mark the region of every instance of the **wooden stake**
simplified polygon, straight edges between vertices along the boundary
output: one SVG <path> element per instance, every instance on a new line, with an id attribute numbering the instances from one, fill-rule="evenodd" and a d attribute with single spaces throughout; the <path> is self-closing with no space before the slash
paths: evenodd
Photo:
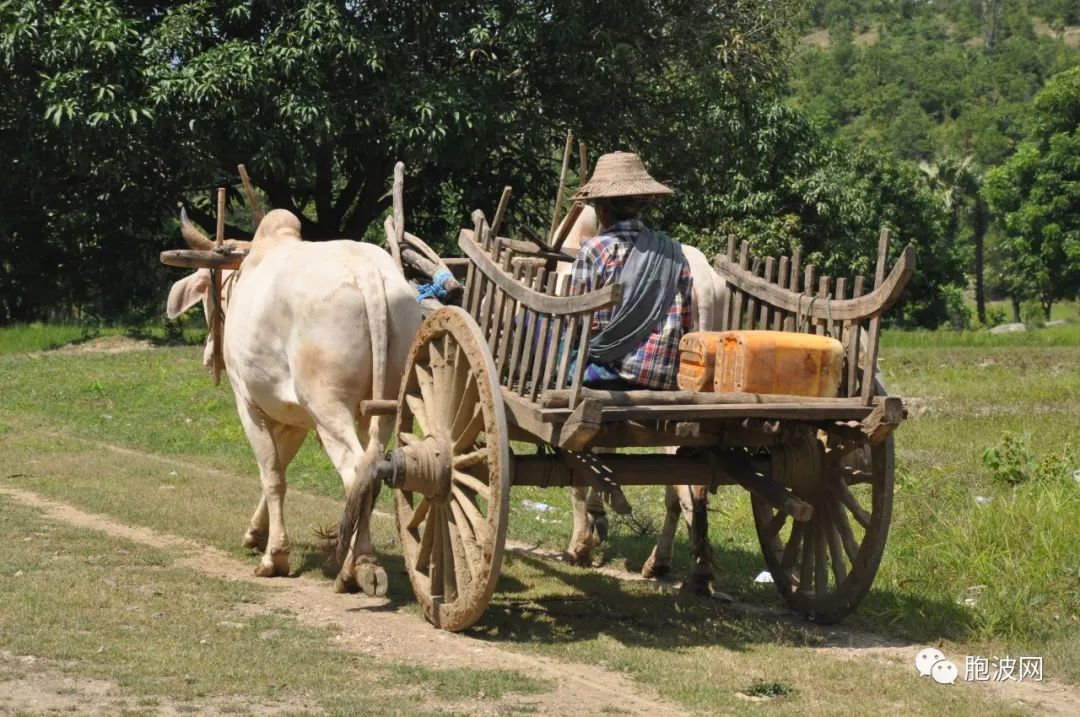
<path id="1" fill-rule="evenodd" d="M 215 243 L 219 248 L 223 245 L 224 238 L 226 195 L 226 189 L 222 187 L 217 189 L 217 222 Z"/>
<path id="2" fill-rule="evenodd" d="M 211 294 L 209 323 L 214 344 L 211 365 L 214 386 L 220 385 L 221 372 L 224 366 L 223 355 L 223 324 L 221 275 L 219 270 L 211 269 Z M 225 230 L 226 189 L 222 187 L 217 190 L 217 219 L 215 243 L 218 250 L 223 246 Z"/>
<path id="3" fill-rule="evenodd" d="M 881 318 L 879 313 L 870 320 L 864 361 L 861 396 L 864 404 L 870 405 L 874 394 L 875 370 L 878 353 L 878 347 Z M 882 227 L 879 236 L 878 250 L 874 288 L 880 287 L 885 276 L 885 267 L 890 237 L 890 232 L 888 228 Z"/>
<path id="4" fill-rule="evenodd" d="M 494 236 L 498 236 L 498 232 L 503 221 L 510 197 L 513 189 L 509 186 L 505 186 L 499 201 L 491 226 L 491 231 Z"/>
<path id="5" fill-rule="evenodd" d="M 262 209 L 255 195 L 253 186 L 244 164 L 239 164 L 237 168 L 241 179 L 247 200 L 250 214 L 256 229 L 264 216 Z"/>
<path id="6" fill-rule="evenodd" d="M 404 237 L 405 225 L 403 199 L 404 169 L 404 163 L 399 161 L 395 164 L 392 193 L 393 203 L 393 223 L 394 233 L 393 237 L 388 237 L 392 255 L 400 270 L 404 272 L 400 251 L 400 246 Z"/>
<path id="7" fill-rule="evenodd" d="M 555 232 L 559 222 L 559 217 L 561 213 L 564 189 L 572 145 L 573 137 L 572 133 L 568 132 L 566 138 L 557 193 L 552 220 L 548 236 L 549 245 L 554 237 Z"/>

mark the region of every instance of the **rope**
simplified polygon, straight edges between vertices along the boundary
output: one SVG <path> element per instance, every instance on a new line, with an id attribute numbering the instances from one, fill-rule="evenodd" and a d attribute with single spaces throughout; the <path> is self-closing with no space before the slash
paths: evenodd
<path id="1" fill-rule="evenodd" d="M 444 284 L 453 279 L 453 275 L 447 270 L 439 269 L 432 278 L 432 282 L 420 285 L 417 291 L 417 301 L 420 302 L 428 298 L 434 298 L 440 301 L 446 301 L 448 294 Z"/>

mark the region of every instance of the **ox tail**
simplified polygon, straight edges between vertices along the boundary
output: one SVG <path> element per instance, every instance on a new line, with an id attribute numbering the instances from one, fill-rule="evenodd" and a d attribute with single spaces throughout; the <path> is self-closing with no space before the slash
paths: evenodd
<path id="1" fill-rule="evenodd" d="M 364 304 L 367 311 L 368 331 L 371 343 L 372 371 L 372 399 L 379 400 L 386 398 L 387 366 L 389 347 L 388 299 L 383 276 L 378 270 L 372 269 L 366 285 L 359 286 L 366 297 Z M 339 563 L 344 562 L 361 519 L 372 510 L 379 488 L 370 475 L 356 477 L 349 489 L 338 531 L 336 556 Z M 366 458 L 368 453 L 381 450 L 378 422 L 388 420 L 381 416 L 371 416 L 368 420 L 369 442 L 363 448 Z M 373 464 L 371 458 L 361 461 L 362 470 Z"/>

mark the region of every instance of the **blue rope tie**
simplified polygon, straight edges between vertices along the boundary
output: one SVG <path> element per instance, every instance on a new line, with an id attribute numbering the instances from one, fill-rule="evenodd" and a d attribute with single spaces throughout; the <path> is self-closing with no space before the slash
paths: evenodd
<path id="1" fill-rule="evenodd" d="M 445 301 L 448 296 L 448 292 L 444 287 L 447 282 L 453 279 L 453 275 L 449 271 L 443 270 L 438 270 L 433 277 L 432 283 L 428 283 L 420 285 L 417 292 L 417 301 L 421 302 L 425 299 L 430 298 L 434 298 L 440 301 Z"/>

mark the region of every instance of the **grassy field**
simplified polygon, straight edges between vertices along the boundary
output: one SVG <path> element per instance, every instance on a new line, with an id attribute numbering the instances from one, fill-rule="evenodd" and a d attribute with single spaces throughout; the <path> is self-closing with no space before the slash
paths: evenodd
<path id="1" fill-rule="evenodd" d="M 885 334 L 882 365 L 890 391 L 908 398 L 912 417 L 898 432 L 898 484 L 891 537 L 875 588 L 846 626 L 919 645 L 939 645 L 947 655 L 1042 655 L 1049 679 L 1080 683 L 1080 486 L 1073 473 L 1080 468 L 1080 338 L 1071 324 L 1017 335 L 972 337 L 953 333 Z M 470 634 L 499 647 L 601 666 L 623 673 L 684 708 L 758 714 L 847 714 L 856 700 L 864 712 L 1022 714 L 982 692 L 943 689 L 878 659 L 852 659 L 833 647 L 849 639 L 786 618 L 774 588 L 752 581 L 763 568 L 744 494 L 729 488 L 712 497 L 711 536 L 716 549 L 718 588 L 764 612 L 748 614 L 715 601 L 680 597 L 545 560 L 511 555 L 492 607 Z M 113 354 L 49 352 L 24 328 L 17 340 L 0 330 L 0 480 L 119 520 L 167 531 L 243 556 L 237 544 L 256 496 L 255 468 L 226 387 L 213 388 L 199 364 L 201 348 L 180 346 Z M 176 624 L 208 624 L 243 600 L 260 601 L 259 590 L 186 574 L 165 554 L 88 535 L 69 535 L 32 512 L 2 505 L 0 531 L 11 549 L 0 563 L 0 609 L 0 650 L 54 661 L 56 668 L 119 682 L 132 701 L 241 697 L 251 706 L 279 694 L 250 684 L 279 684 L 272 674 L 174 672 L 181 678 L 158 681 L 161 666 L 138 671 L 120 657 L 134 638 L 118 627 L 125 603 L 98 596 L 103 575 L 129 589 L 152 581 L 163 594 L 182 593 Z M 294 569 L 319 575 L 322 558 L 309 529 L 335 519 L 340 482 L 315 442 L 308 442 L 291 468 L 289 509 Z M 517 488 L 512 498 L 511 538 L 552 548 L 562 548 L 570 532 L 566 491 Z M 371 669 L 344 658 L 341 669 L 364 674 L 300 671 L 285 691 L 299 705 L 313 694 L 324 711 L 347 711 L 353 705 L 327 685 L 343 676 L 357 686 L 383 684 L 391 695 L 410 680 L 410 666 Z M 639 570 L 660 517 L 659 489 L 630 490 L 636 521 L 617 520 L 600 556 L 611 566 Z M 327 661 L 328 637 L 273 614 L 229 637 L 241 642 L 270 630 L 297 636 L 267 673 L 297 661 Z M 418 710 L 440 698 L 455 712 L 453 686 L 463 681 L 486 695 L 505 694 L 508 684 L 541 693 L 552 686 L 469 670 L 411 705 Z M 391 570 L 393 604 L 414 612 L 390 523 L 377 523 L 376 544 Z M 103 565 L 82 561 L 52 572 L 58 542 L 65 554 L 98 555 Z M 1010 473 L 984 466 L 983 454 L 1005 443 Z M 166 630 L 144 648 L 166 655 L 178 648 Z M 212 633 L 216 664 L 229 664 L 232 654 Z M 87 638 L 60 639 L 77 628 L 63 616 L 79 615 Z M 46 595 L 63 597 L 47 610 L 24 609 Z M 20 569 L 41 582 L 5 580 Z M 686 563 L 686 541 L 680 537 L 677 570 Z M 759 703 L 744 699 L 760 693 L 785 696 Z M 179 684 L 183 674 L 194 674 L 196 690 Z M 138 454 L 118 454 L 101 443 L 137 450 Z M 74 574 L 79 589 L 65 591 L 62 583 Z M 23 544 L 13 536 L 47 534 Z M 552 510 L 538 511 L 526 501 L 547 503 Z"/>

